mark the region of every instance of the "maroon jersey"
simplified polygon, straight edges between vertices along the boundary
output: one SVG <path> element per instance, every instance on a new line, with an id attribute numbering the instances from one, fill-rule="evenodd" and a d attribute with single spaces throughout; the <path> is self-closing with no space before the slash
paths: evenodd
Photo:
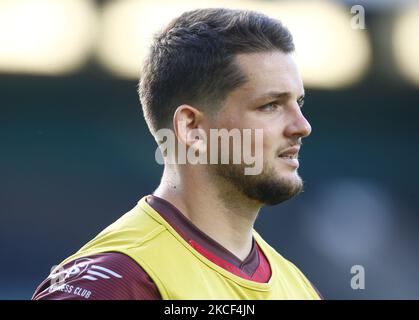
<path id="1" fill-rule="evenodd" d="M 118 300 L 125 299 L 156 300 L 162 298 L 156 286 L 146 272 L 130 257 L 121 253 L 113 252 L 107 252 L 73 260 L 65 264 L 59 274 L 61 278 L 60 285 L 56 285 L 54 279 L 58 274 L 51 275 L 40 284 L 33 296 L 34 300 L 43 299 L 69 300 L 78 299 L 100 300 L 109 299 Z M 234 274 L 246 279 L 258 282 L 267 282 L 271 275 L 270 265 L 254 239 L 251 251 L 246 259 L 242 261 L 221 245 L 209 237 L 200 230 L 173 205 L 161 198 L 152 195 L 147 197 L 147 203 L 160 214 L 194 249 L 217 265 Z"/>

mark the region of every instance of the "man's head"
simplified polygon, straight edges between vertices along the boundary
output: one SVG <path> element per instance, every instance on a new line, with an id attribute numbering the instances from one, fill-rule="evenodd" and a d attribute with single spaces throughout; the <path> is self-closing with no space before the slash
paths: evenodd
<path id="1" fill-rule="evenodd" d="M 302 190 L 302 179 L 297 175 L 298 160 L 289 158 L 297 156 L 301 138 L 310 134 L 311 128 L 301 112 L 300 107 L 304 94 L 303 85 L 291 53 L 295 50 L 292 37 L 288 30 L 278 21 L 256 12 L 224 9 L 202 9 L 185 13 L 171 22 L 162 32 L 157 35 L 142 70 L 139 88 L 140 98 L 146 120 L 151 132 L 155 134 L 161 128 L 173 128 L 177 133 L 179 121 L 186 122 L 191 129 L 199 128 L 207 131 L 211 128 L 263 129 L 263 151 L 264 165 L 261 174 L 254 176 L 244 175 L 243 166 L 232 164 L 208 165 L 206 170 L 250 199 L 256 200 L 263 204 L 275 204 L 287 200 Z M 188 140 L 178 134 L 177 138 L 183 141 Z"/>

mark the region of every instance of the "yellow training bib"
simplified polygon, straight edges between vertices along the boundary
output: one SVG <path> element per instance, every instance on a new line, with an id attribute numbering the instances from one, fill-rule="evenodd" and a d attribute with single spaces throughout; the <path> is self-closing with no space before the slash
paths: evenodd
<path id="1" fill-rule="evenodd" d="M 260 283 L 244 279 L 231 273 L 215 264 L 203 256 L 192 247 L 149 205 L 143 197 L 133 209 L 105 229 L 73 255 L 62 262 L 61 266 L 68 262 L 78 258 L 105 252 L 118 252 L 126 254 L 136 261 L 147 273 L 155 283 L 163 299 L 319 299 L 319 296 L 305 276 L 292 263 L 285 259 L 266 243 L 256 231 L 253 232 L 255 240 L 265 255 L 270 265 L 272 274 L 268 283 Z"/>

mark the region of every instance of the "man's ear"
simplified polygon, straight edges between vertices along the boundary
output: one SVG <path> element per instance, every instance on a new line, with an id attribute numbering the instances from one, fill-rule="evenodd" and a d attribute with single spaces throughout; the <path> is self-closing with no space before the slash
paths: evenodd
<path id="1" fill-rule="evenodd" d="M 174 114 L 173 121 L 173 126 L 176 138 L 180 143 L 184 144 L 187 148 L 196 143 L 196 132 L 203 130 L 203 122 L 204 116 L 202 112 L 195 108 L 189 105 L 184 104 L 179 106 L 176 110 Z"/>

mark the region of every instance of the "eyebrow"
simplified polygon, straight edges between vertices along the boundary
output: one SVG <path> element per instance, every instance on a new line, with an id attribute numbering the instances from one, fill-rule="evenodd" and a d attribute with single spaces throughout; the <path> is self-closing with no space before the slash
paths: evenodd
<path id="1" fill-rule="evenodd" d="M 270 91 L 266 93 L 265 93 L 258 97 L 253 100 L 253 103 L 255 103 L 258 101 L 268 99 L 279 99 L 288 98 L 292 96 L 291 92 L 282 92 L 274 91 Z M 305 93 L 303 91 L 303 94 L 298 97 L 297 100 L 297 101 L 304 98 L 305 97 Z"/>

